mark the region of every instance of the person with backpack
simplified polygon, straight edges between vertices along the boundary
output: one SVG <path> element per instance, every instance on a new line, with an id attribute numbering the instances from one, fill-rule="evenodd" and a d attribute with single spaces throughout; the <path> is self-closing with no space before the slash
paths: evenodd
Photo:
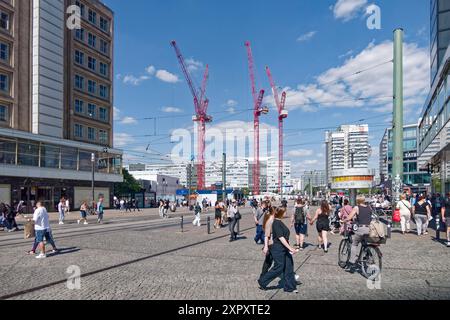
<path id="1" fill-rule="evenodd" d="M 265 213 L 267 210 L 267 205 L 264 201 L 261 206 L 256 209 L 254 213 L 254 219 L 256 226 L 256 234 L 254 239 L 256 244 L 264 244 L 265 234 L 264 236 L 263 225 Z"/>
<path id="2" fill-rule="evenodd" d="M 294 212 L 291 218 L 291 228 L 294 227 L 296 235 L 296 245 L 293 246 L 296 247 L 300 250 L 304 250 L 304 240 L 307 233 L 307 221 L 310 221 L 311 219 L 308 212 L 302 199 L 298 199 L 295 205 Z"/>
<path id="3" fill-rule="evenodd" d="M 405 235 L 405 234 L 410 232 L 411 209 L 411 205 L 409 201 L 406 201 L 406 197 L 403 193 L 400 197 L 400 201 L 397 203 L 397 207 L 400 211 L 401 221 L 401 226 L 402 234 Z"/>

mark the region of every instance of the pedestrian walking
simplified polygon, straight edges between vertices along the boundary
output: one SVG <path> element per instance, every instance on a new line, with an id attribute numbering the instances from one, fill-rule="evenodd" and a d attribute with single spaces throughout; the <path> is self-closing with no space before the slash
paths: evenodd
<path id="1" fill-rule="evenodd" d="M 79 225 L 82 221 L 84 225 L 86 225 L 88 224 L 87 219 L 87 214 L 88 206 L 86 201 L 84 201 L 81 205 L 80 210 L 81 220 L 80 218 L 77 222 Z"/>
<path id="2" fill-rule="evenodd" d="M 450 194 L 449 192 L 443 201 L 441 208 L 441 214 L 443 223 L 447 224 L 446 225 L 447 245 L 447 247 L 450 247 Z"/>
<path id="3" fill-rule="evenodd" d="M 265 238 L 263 227 L 264 217 L 267 210 L 267 205 L 264 201 L 261 206 L 256 209 L 254 213 L 254 219 L 256 227 L 256 234 L 254 240 L 256 244 L 264 244 Z"/>
<path id="4" fill-rule="evenodd" d="M 340 221 L 342 221 L 348 218 L 353 209 L 349 204 L 349 200 L 347 199 L 346 198 L 343 202 L 343 206 L 340 211 L 339 215 Z M 340 234 L 343 235 L 344 235 L 346 230 L 349 231 L 350 231 L 352 224 L 350 223 L 342 223 L 340 229 Z"/>
<path id="5" fill-rule="evenodd" d="M 296 237 L 296 243 L 294 246 L 301 250 L 305 249 L 304 248 L 304 241 L 307 234 L 307 226 L 309 221 L 311 221 L 311 218 L 305 207 L 305 205 L 302 199 L 298 199 L 295 205 L 293 214 L 291 218 L 291 229 L 293 226 L 295 231 Z"/>
<path id="6" fill-rule="evenodd" d="M 230 242 L 237 240 L 237 232 L 235 231 L 235 227 L 237 222 L 237 218 L 236 216 L 238 212 L 237 206 L 236 204 L 236 200 L 232 200 L 231 204 L 228 208 L 227 213 L 229 224 L 230 238 Z"/>
<path id="7" fill-rule="evenodd" d="M 329 203 L 325 199 L 321 203 L 321 207 L 317 209 L 314 218 L 310 221 L 310 225 L 313 225 L 317 220 L 316 226 L 318 234 L 318 247 L 323 248 L 325 253 L 329 252 L 328 251 L 328 242 L 327 235 L 330 230 L 330 226 L 329 217 L 331 210 Z"/>
<path id="8" fill-rule="evenodd" d="M 61 198 L 59 203 L 58 204 L 57 209 L 58 207 L 59 217 L 59 225 L 64 225 L 65 213 L 65 199 L 63 198 Z"/>
<path id="9" fill-rule="evenodd" d="M 429 202 L 427 201 L 423 195 L 421 195 L 418 202 L 417 202 L 413 208 L 413 216 L 416 224 L 418 237 L 424 234 L 425 234 L 426 230 L 425 228 L 429 219 L 431 216 L 431 210 Z"/>
<path id="10" fill-rule="evenodd" d="M 124 199 L 121 199 L 120 202 L 120 211 L 124 211 L 125 209 L 125 203 Z"/>
<path id="11" fill-rule="evenodd" d="M 221 224 L 222 213 L 222 209 L 219 202 L 217 201 L 216 200 L 215 207 L 215 222 L 214 227 L 215 229 L 219 229 Z"/>
<path id="12" fill-rule="evenodd" d="M 410 232 L 411 209 L 411 205 L 410 202 L 406 201 L 406 197 L 403 193 L 400 197 L 400 201 L 397 204 L 396 208 L 400 210 L 401 222 L 401 226 L 402 234 L 405 235 L 405 234 Z"/>
<path id="13" fill-rule="evenodd" d="M 160 218 L 164 218 L 164 211 L 163 213 L 164 207 L 164 202 L 161 198 L 159 201 L 159 214 Z"/>
<path id="14" fill-rule="evenodd" d="M 272 225 L 275 218 L 274 217 L 276 212 L 275 208 L 271 207 L 265 215 L 264 218 L 263 225 L 264 235 L 265 233 L 263 253 L 265 257 L 260 278 L 262 278 L 269 270 L 273 263 L 273 259 L 271 251 L 273 243 L 272 230 Z"/>
<path id="15" fill-rule="evenodd" d="M 292 247 L 289 243 L 290 232 L 289 229 L 282 221 L 286 213 L 284 208 L 276 209 L 275 218 L 272 225 L 272 233 L 273 243 L 271 252 L 274 262 L 274 266 L 258 280 L 259 288 L 263 290 L 267 290 L 267 286 L 275 279 L 283 274 L 284 286 L 284 292 L 293 292 L 298 293 L 294 270 L 293 254 L 296 254 L 299 250 Z"/>
<path id="16" fill-rule="evenodd" d="M 125 212 L 129 211 L 131 214 L 131 209 L 132 205 L 131 200 L 127 200 L 125 204 Z"/>
<path id="17" fill-rule="evenodd" d="M 353 219 L 356 215 L 356 224 L 358 227 L 357 231 L 355 231 L 352 241 L 351 252 L 349 262 L 346 267 L 345 271 L 352 273 L 356 272 L 356 262 L 359 254 L 358 248 L 363 239 L 365 239 L 369 234 L 369 227 L 372 220 L 372 210 L 365 203 L 365 197 L 357 197 L 357 205 L 350 214 L 343 222 L 346 223 L 353 221 Z"/>
<path id="18" fill-rule="evenodd" d="M 36 204 L 36 209 L 33 215 L 33 220 L 35 223 L 35 231 L 36 237 L 35 241 L 38 243 L 38 247 L 40 252 L 41 253 L 35 257 L 38 259 L 46 258 L 45 246 L 44 239 L 46 232 L 50 227 L 49 222 L 49 218 L 48 213 L 46 209 L 39 200 Z"/>
<path id="19" fill-rule="evenodd" d="M 65 200 L 65 209 L 64 207 L 65 211 L 65 214 L 69 215 L 70 213 L 70 202 L 68 198 Z"/>
<path id="20" fill-rule="evenodd" d="M 133 199 L 132 202 L 133 208 L 133 212 L 137 211 L 136 210 L 136 208 L 139 213 L 140 211 L 138 207 L 138 201 L 135 199 Z"/>
<path id="21" fill-rule="evenodd" d="M 97 223 L 102 223 L 103 219 L 104 211 L 104 207 L 103 203 L 104 199 L 103 198 L 99 198 L 99 200 L 97 204 L 97 212 L 98 218 Z"/>
<path id="22" fill-rule="evenodd" d="M 165 202 L 164 201 L 163 217 L 164 218 L 168 218 L 168 212 L 170 208 L 170 202 L 167 198 Z"/>
<path id="23" fill-rule="evenodd" d="M 201 207 L 199 202 L 197 202 L 195 207 L 194 209 L 195 215 L 195 219 L 193 221 L 193 225 L 196 226 L 201 227 L 201 218 L 200 216 L 202 211 L 202 207 Z"/>

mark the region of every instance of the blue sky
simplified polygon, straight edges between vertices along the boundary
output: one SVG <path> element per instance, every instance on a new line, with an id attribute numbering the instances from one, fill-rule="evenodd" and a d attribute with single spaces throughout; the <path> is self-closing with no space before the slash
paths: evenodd
<path id="1" fill-rule="evenodd" d="M 323 146 L 324 130 L 314 128 L 332 127 L 365 119 L 370 128 L 370 140 L 373 150 L 371 166 L 376 169 L 378 162 L 378 146 L 385 128 L 391 119 L 392 103 L 392 64 L 388 62 L 392 57 L 392 32 L 397 26 L 405 29 L 405 123 L 417 122 L 429 87 L 429 1 L 388 0 L 369 2 L 365 0 L 296 0 L 276 1 L 146 0 L 105 0 L 115 13 L 115 82 L 114 103 L 116 110 L 115 133 L 115 146 L 131 152 L 125 161 L 153 162 L 159 158 L 155 151 L 166 155 L 173 147 L 167 135 L 174 129 L 192 127 L 193 102 L 170 42 L 176 40 L 189 64 L 194 78 L 200 84 L 204 65 L 209 63 L 210 73 L 207 94 L 210 101 L 209 112 L 216 120 L 211 126 L 249 127 L 253 119 L 252 111 L 242 111 L 253 107 L 244 41 L 251 40 L 255 60 L 258 87 L 266 89 L 266 105 L 272 105 L 271 91 L 264 67 L 269 64 L 278 86 L 287 92 L 287 107 L 290 117 L 286 120 L 285 155 L 292 163 L 294 176 L 299 176 L 304 169 L 324 169 Z M 369 30 L 366 25 L 365 7 L 373 3 L 381 8 L 381 30 Z M 277 126 L 277 112 L 273 111 L 261 120 L 269 126 Z M 164 117 L 157 120 L 156 136 L 141 137 L 155 134 L 154 121 L 139 120 L 146 117 Z M 378 66 L 358 75 L 348 76 L 374 66 Z M 148 157 L 144 152 L 153 152 Z M 150 142 L 151 148 L 145 151 Z"/>

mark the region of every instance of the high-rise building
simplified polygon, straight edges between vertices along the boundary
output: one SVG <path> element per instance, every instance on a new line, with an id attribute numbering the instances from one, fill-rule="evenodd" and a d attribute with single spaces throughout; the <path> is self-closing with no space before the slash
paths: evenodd
<path id="1" fill-rule="evenodd" d="M 121 168 L 122 151 L 113 149 L 112 129 L 113 117 L 112 107 L 113 103 L 113 12 L 99 0 L 53 0 L 7 1 L 0 1 L 0 202 L 14 203 L 20 200 L 26 201 L 29 210 L 34 202 L 41 200 L 49 209 L 54 210 L 57 199 L 62 196 L 68 197 L 76 209 L 83 200 L 92 201 L 91 183 L 93 166 L 95 171 L 95 198 L 102 194 L 105 198 L 105 204 L 109 206 L 113 191 L 113 183 L 122 181 Z M 81 13 L 81 28 L 69 29 L 67 21 L 73 15 L 66 10 L 70 5 L 78 5 Z"/>
<path id="2" fill-rule="evenodd" d="M 368 141 L 368 136 L 369 130 L 368 125 L 344 125 L 339 127 L 335 132 L 326 132 L 326 179 L 328 183 L 331 183 L 332 177 L 331 173 L 336 170 L 357 169 L 364 169 L 368 168 L 370 148 Z"/>
<path id="3" fill-rule="evenodd" d="M 430 49 L 431 61 L 431 86 L 428 97 L 425 102 L 419 123 L 419 135 L 418 133 L 419 145 L 418 149 L 419 157 L 418 162 L 420 169 L 432 171 L 432 191 L 435 192 L 445 193 L 450 191 L 450 106 L 449 102 L 450 92 L 450 81 L 449 77 L 450 63 L 450 2 L 445 0 L 430 0 L 431 14 L 430 20 L 431 26 L 431 45 Z"/>
<path id="4" fill-rule="evenodd" d="M 417 145 L 418 147 L 417 135 L 418 129 L 416 124 L 406 125 L 403 128 L 403 147 L 404 151 L 403 162 L 403 166 L 404 176 L 403 183 L 410 185 L 413 192 L 422 192 L 426 190 L 430 182 L 430 175 L 428 172 L 419 170 L 417 158 Z M 392 128 L 387 128 L 380 143 L 380 182 L 383 183 L 387 181 L 392 181 L 392 159 L 393 155 L 392 138 Z"/>

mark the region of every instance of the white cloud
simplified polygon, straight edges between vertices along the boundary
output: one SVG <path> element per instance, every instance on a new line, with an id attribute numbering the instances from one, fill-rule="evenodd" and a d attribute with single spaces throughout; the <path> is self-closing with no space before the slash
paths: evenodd
<path id="1" fill-rule="evenodd" d="M 155 74 L 156 70 L 156 68 L 152 65 L 151 65 L 145 69 L 147 73 L 153 76 Z"/>
<path id="2" fill-rule="evenodd" d="M 113 107 L 113 117 L 116 121 L 117 120 L 120 118 L 120 113 L 121 113 L 120 109 L 116 108 L 118 107 Z"/>
<path id="3" fill-rule="evenodd" d="M 226 104 L 226 106 L 231 107 L 236 107 L 238 104 L 238 102 L 232 99 L 229 99 Z"/>
<path id="4" fill-rule="evenodd" d="M 350 56 L 352 55 L 354 51 L 352 50 L 347 51 L 345 54 L 339 56 L 339 59 L 345 58 Z"/>
<path id="5" fill-rule="evenodd" d="M 132 124 L 136 124 L 137 122 L 137 120 L 135 118 L 131 117 L 127 117 L 129 116 L 125 117 L 121 120 L 121 124 L 126 124 L 124 125 Z"/>
<path id="6" fill-rule="evenodd" d="M 171 83 L 176 83 L 180 81 L 177 75 L 171 73 L 166 70 L 158 70 L 156 73 L 156 77 L 160 80 L 164 82 Z"/>
<path id="7" fill-rule="evenodd" d="M 379 66 L 383 62 L 391 60 L 393 56 L 393 41 L 386 41 L 377 45 L 371 43 L 357 55 L 348 59 L 340 66 L 328 70 L 319 75 L 314 83 L 300 84 L 295 88 L 287 87 L 283 89 L 287 92 L 286 106 L 287 110 L 301 109 L 306 112 L 317 111 L 319 107 L 346 108 L 366 107 L 371 110 L 383 112 L 392 108 L 393 64 L 389 63 Z M 404 43 L 404 103 L 406 112 L 413 107 L 420 108 L 426 97 L 429 87 L 429 54 L 427 48 L 421 47 L 414 43 Z M 269 96 L 264 100 L 274 106 L 273 96 Z M 361 98 L 368 98 L 371 100 L 356 100 Z M 365 71 L 356 74 L 359 71 Z"/>
<path id="8" fill-rule="evenodd" d="M 137 86 L 141 84 L 142 82 L 150 79 L 150 77 L 146 75 L 141 76 L 137 77 L 133 75 L 126 75 L 125 77 L 124 75 L 123 82 L 125 84 L 130 84 L 134 86 Z"/>
<path id="9" fill-rule="evenodd" d="M 134 138 L 130 135 L 126 133 L 114 133 L 114 147 L 118 147 L 119 148 L 127 145 L 134 141 Z"/>
<path id="10" fill-rule="evenodd" d="M 183 110 L 179 108 L 173 107 L 165 107 L 161 109 L 163 110 L 162 111 L 166 113 L 179 113 L 183 112 Z"/>
<path id="11" fill-rule="evenodd" d="M 367 0 L 338 0 L 336 4 L 332 7 L 333 12 L 336 19 L 341 19 L 344 21 L 348 21 L 356 17 L 357 15 L 363 7 L 367 4 Z"/>
<path id="12" fill-rule="evenodd" d="M 311 31 L 307 33 L 302 35 L 299 37 L 297 39 L 298 42 L 302 42 L 307 41 L 311 39 L 316 35 L 317 31 Z"/>
<path id="13" fill-rule="evenodd" d="M 299 150 L 292 150 L 287 153 L 287 156 L 290 157 L 308 157 L 313 155 L 313 150 L 301 149 L 297 149 Z"/>
<path id="14" fill-rule="evenodd" d="M 187 68 L 190 72 L 194 72 L 198 71 L 198 70 L 203 68 L 203 63 L 192 58 L 188 58 L 190 59 L 186 59 L 185 61 Z"/>

